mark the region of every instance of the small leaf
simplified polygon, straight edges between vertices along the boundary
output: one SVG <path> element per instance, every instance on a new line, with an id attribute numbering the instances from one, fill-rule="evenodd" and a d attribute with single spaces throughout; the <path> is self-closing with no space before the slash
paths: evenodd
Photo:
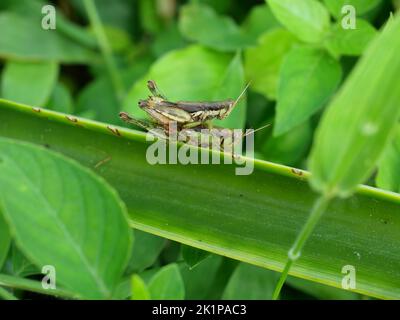
<path id="1" fill-rule="evenodd" d="M 181 250 L 183 258 L 190 269 L 192 269 L 199 265 L 199 264 L 211 255 L 211 253 L 206 251 L 202 250 L 189 246 L 187 246 L 182 244 L 181 246 Z"/>
<path id="2" fill-rule="evenodd" d="M 46 104 L 57 80 L 59 68 L 57 63 L 52 62 L 34 63 L 8 62 L 5 67 L 2 79 L 1 87 L 2 97 L 6 99 L 10 100 L 35 106 L 42 106 Z"/>
<path id="3" fill-rule="evenodd" d="M 157 300 L 179 300 L 184 299 L 184 286 L 180 271 L 177 265 L 174 263 L 166 266 L 160 269 L 152 278 L 148 286 L 152 299 Z"/>
<path id="4" fill-rule="evenodd" d="M 8 254 L 11 242 L 11 236 L 9 230 L 9 228 L 1 213 L 0 211 L 0 271 Z"/>
<path id="5" fill-rule="evenodd" d="M 261 153 L 262 151 L 263 158 L 269 161 L 290 166 L 298 165 L 300 161 L 304 158 L 308 151 L 312 141 L 312 130 L 309 120 L 300 125 L 296 126 L 287 132 L 277 137 L 272 136 L 267 139 L 264 139 L 264 143 L 260 148 Z"/>
<path id="6" fill-rule="evenodd" d="M 262 300 L 271 299 L 275 284 L 278 280 L 279 274 L 275 272 L 244 263 L 240 263 L 235 270 L 230 279 L 223 294 L 223 299 L 228 300 Z"/>
<path id="7" fill-rule="evenodd" d="M 400 193 L 400 135 L 400 127 L 398 127 L 396 134 L 393 140 L 386 148 L 381 159 L 380 160 L 378 166 L 378 174 L 376 178 L 376 183 L 378 187 L 389 190 L 395 192 Z"/>
<path id="8" fill-rule="evenodd" d="M 245 63 L 244 65 L 246 77 L 251 83 L 251 89 L 271 99 L 275 99 L 276 97 L 280 70 L 282 62 L 286 54 L 288 53 L 295 42 L 295 38 L 288 32 L 282 29 L 277 29 L 263 34 L 259 39 L 258 45 L 245 51 Z"/>
<path id="9" fill-rule="evenodd" d="M 25 15 L 5 11 L 0 13 L 0 28 L 1 32 L 0 43 L 0 57 L 16 59 L 26 61 L 50 60 L 68 63 L 86 63 L 95 61 L 98 57 L 94 52 L 76 43 L 68 37 L 59 32 L 46 30 L 41 27 L 40 20 L 30 18 Z"/>
<path id="10" fill-rule="evenodd" d="M 399 76 L 400 72 L 400 16 L 398 15 L 394 20 L 385 27 L 381 34 L 375 38 L 325 113 L 319 125 L 310 158 L 310 166 L 312 173 L 310 182 L 315 189 L 326 194 L 345 196 L 349 196 L 359 184 L 363 182 L 372 172 L 385 147 L 395 130 L 400 114 L 399 102 L 400 98 Z"/>
<path id="11" fill-rule="evenodd" d="M 332 28 L 330 36 L 326 39 L 325 45 L 329 51 L 338 56 L 343 55 L 357 56 L 362 54 L 369 43 L 374 37 L 377 33 L 376 29 L 367 21 L 361 19 L 357 19 L 357 29 L 346 29 L 342 28 L 341 24 L 337 24 Z"/>
<path id="12" fill-rule="evenodd" d="M 31 261 L 41 268 L 46 265 L 53 265 L 56 271 L 57 281 L 67 288 L 86 298 L 111 298 L 114 290 L 119 281 L 130 251 L 131 241 L 131 233 L 126 218 L 126 209 L 115 191 L 102 179 L 72 160 L 43 148 L 34 145 L 0 138 L 0 191 L 1 209 L 20 248 Z"/>
<path id="13" fill-rule="evenodd" d="M 126 273 L 140 272 L 149 267 L 153 265 L 165 245 L 165 239 L 139 230 L 135 230 L 135 236 L 134 247 L 133 245 L 130 261 L 127 268 Z"/>
<path id="14" fill-rule="evenodd" d="M 359 16 L 364 14 L 370 11 L 376 7 L 381 1 L 382 0 L 323 0 L 326 6 L 334 17 L 339 18 L 343 16 L 342 12 L 342 8 L 346 5 L 350 5 L 354 7 L 356 11 L 357 16 Z M 358 24 L 358 19 L 357 22 Z"/>
<path id="15" fill-rule="evenodd" d="M 55 85 L 55 86 L 46 107 L 52 110 L 70 114 L 73 113 L 73 104 L 71 92 L 69 90 L 63 83 L 59 82 Z"/>
<path id="16" fill-rule="evenodd" d="M 215 293 L 217 289 L 215 285 L 217 281 L 221 280 L 221 277 L 217 277 L 218 270 L 221 265 L 223 258 L 217 255 L 211 255 L 210 257 L 204 260 L 198 265 L 194 268 L 190 268 L 185 264 L 180 264 L 180 270 L 184 281 L 185 289 L 185 299 L 190 300 L 209 299 L 208 295 L 211 293 Z M 206 273 L 208 278 L 203 277 Z"/>
<path id="17" fill-rule="evenodd" d="M 279 21 L 284 26 L 301 40 L 305 42 L 313 43 L 317 43 L 321 42 L 329 28 L 330 22 L 330 17 L 328 12 L 322 4 L 316 0 L 267 0 L 274 14 Z"/>
<path id="18" fill-rule="evenodd" d="M 179 29 L 184 36 L 190 40 L 196 41 L 208 47 L 223 51 L 232 51 L 249 46 L 253 43 L 248 36 L 240 30 L 240 29 L 231 18 L 218 16 L 213 9 L 205 5 L 197 3 L 192 3 L 182 7 L 180 14 L 179 25 Z"/>
<path id="19" fill-rule="evenodd" d="M 277 136 L 283 134 L 306 120 L 323 106 L 334 92 L 339 84 L 342 74 L 341 67 L 339 63 L 325 52 L 321 50 L 307 47 L 299 47 L 293 49 L 284 60 L 280 74 L 280 81 L 278 91 L 278 103 L 276 109 L 277 114 L 274 130 L 274 135 Z"/>
<path id="20" fill-rule="evenodd" d="M 146 284 L 140 276 L 136 274 L 134 274 L 131 278 L 131 290 L 132 292 L 131 296 L 131 300 L 150 300 L 150 294 Z"/>
<path id="21" fill-rule="evenodd" d="M 241 27 L 244 32 L 250 37 L 255 40 L 259 38 L 259 36 L 268 31 L 281 26 L 272 13 L 270 7 L 265 4 L 261 5 L 257 5 L 252 8 Z"/>

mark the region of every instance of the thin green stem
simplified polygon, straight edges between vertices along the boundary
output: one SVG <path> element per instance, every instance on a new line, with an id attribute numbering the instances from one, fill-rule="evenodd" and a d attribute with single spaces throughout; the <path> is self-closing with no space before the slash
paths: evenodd
<path id="1" fill-rule="evenodd" d="M 4 300 L 18 300 L 17 298 L 8 291 L 2 287 L 0 285 L 0 297 Z"/>
<path id="2" fill-rule="evenodd" d="M 123 99 L 125 92 L 124 84 L 119 74 L 116 63 L 114 59 L 111 47 L 109 43 L 95 5 L 93 0 L 83 0 L 90 22 L 92 26 L 98 42 L 109 73 L 110 78 L 115 90 L 117 98 L 120 102 Z"/>
<path id="3" fill-rule="evenodd" d="M 24 290 L 40 293 L 42 294 L 56 296 L 70 299 L 74 299 L 78 298 L 77 295 L 66 290 L 62 289 L 46 289 L 42 287 L 42 283 L 38 281 L 22 278 L 17 277 L 4 274 L 0 274 L 0 285 L 2 286 L 21 289 Z"/>
<path id="4" fill-rule="evenodd" d="M 291 267 L 294 262 L 295 261 L 300 258 L 302 249 L 313 231 L 316 225 L 328 206 L 331 199 L 331 196 L 323 195 L 318 198 L 314 204 L 311 212 L 306 222 L 288 253 L 288 259 L 282 272 L 279 280 L 275 288 L 272 298 L 274 300 L 278 299 L 281 290 L 284 284 L 289 273 Z"/>

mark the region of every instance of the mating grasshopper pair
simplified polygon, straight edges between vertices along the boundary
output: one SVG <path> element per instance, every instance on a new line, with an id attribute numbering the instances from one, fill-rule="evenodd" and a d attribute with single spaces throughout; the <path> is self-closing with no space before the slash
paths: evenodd
<path id="1" fill-rule="evenodd" d="M 232 130 L 223 128 L 212 128 L 211 120 L 216 119 L 224 119 L 230 114 L 245 92 L 248 86 L 248 84 L 236 100 L 228 99 L 223 101 L 209 102 L 190 102 L 184 101 L 174 102 L 168 101 L 166 97 L 161 93 L 154 81 L 150 80 L 147 84 L 148 88 L 152 94 L 148 99 L 139 101 L 138 105 L 143 110 L 153 119 L 153 122 L 144 121 L 133 118 L 127 112 L 121 112 L 120 117 L 123 121 L 143 128 L 154 135 L 160 138 L 167 139 L 177 133 L 179 141 L 203 147 L 211 140 L 215 140 L 219 141 L 219 149 L 224 150 L 223 145 L 229 137 L 233 140 L 229 143 L 235 144 L 235 136 Z M 210 129 L 204 138 L 204 133 L 206 128 Z"/>

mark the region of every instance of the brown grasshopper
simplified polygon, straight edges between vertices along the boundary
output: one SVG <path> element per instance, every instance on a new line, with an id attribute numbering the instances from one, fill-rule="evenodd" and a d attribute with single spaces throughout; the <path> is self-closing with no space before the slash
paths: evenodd
<path id="1" fill-rule="evenodd" d="M 133 124 L 146 130 L 157 138 L 163 139 L 169 141 L 171 136 L 173 136 L 172 132 L 177 134 L 176 141 L 196 146 L 206 148 L 214 148 L 220 151 L 232 153 L 233 152 L 232 148 L 236 148 L 237 144 L 242 142 L 241 138 L 245 137 L 270 125 L 268 124 L 257 129 L 246 130 L 246 133 L 239 132 L 235 130 L 224 128 L 218 128 L 208 129 L 203 125 L 199 125 L 195 127 L 186 128 L 182 128 L 178 131 L 176 127 L 178 123 L 170 121 L 168 128 L 160 124 L 142 120 L 135 119 L 125 112 L 120 112 L 120 117 L 125 123 Z M 237 155 L 232 154 L 234 158 Z M 175 126 L 174 130 L 170 129 Z"/>
<path id="2" fill-rule="evenodd" d="M 182 101 L 174 102 L 168 101 L 166 97 L 162 95 L 154 81 L 149 80 L 147 85 L 152 95 L 146 100 L 140 100 L 138 103 L 139 107 L 145 111 L 153 119 L 158 123 L 168 128 L 168 124 L 173 121 L 177 123 L 180 129 L 183 128 L 197 127 L 206 123 L 208 127 L 212 127 L 210 121 L 213 119 L 224 119 L 230 114 L 248 88 L 249 83 L 236 100 L 230 99 L 221 101 L 207 102 L 202 102 Z"/>

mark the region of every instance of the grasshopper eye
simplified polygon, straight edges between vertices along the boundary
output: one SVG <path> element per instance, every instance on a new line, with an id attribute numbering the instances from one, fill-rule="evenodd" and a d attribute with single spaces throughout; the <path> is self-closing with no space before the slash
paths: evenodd
<path id="1" fill-rule="evenodd" d="M 147 106 L 147 101 L 145 100 L 139 100 L 138 105 L 140 108 L 143 108 Z"/>

